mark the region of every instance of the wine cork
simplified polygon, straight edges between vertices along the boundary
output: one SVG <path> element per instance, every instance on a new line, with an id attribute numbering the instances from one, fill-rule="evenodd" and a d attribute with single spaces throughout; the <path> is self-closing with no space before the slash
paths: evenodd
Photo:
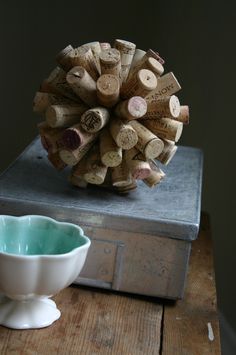
<path id="1" fill-rule="evenodd" d="M 74 48 L 70 45 L 69 45 L 66 47 L 57 54 L 56 59 L 57 62 L 60 67 L 66 72 L 70 70 L 72 68 L 71 57 L 73 57 L 74 53 Z"/>
<path id="2" fill-rule="evenodd" d="M 130 97 L 129 93 L 130 87 L 131 89 L 137 79 L 137 75 L 140 70 L 145 69 L 150 70 L 158 79 L 164 70 L 163 66 L 154 58 L 153 57 L 149 57 L 145 55 L 144 58 L 138 66 L 132 71 L 127 80 L 123 85 L 121 89 L 121 96 L 124 97 L 128 94 Z"/>
<path id="3" fill-rule="evenodd" d="M 123 86 L 121 94 L 123 98 L 128 98 L 135 95 L 135 96 L 139 96 L 144 97 L 150 92 L 154 90 L 157 86 L 157 79 L 154 73 L 151 71 L 147 69 L 140 69 L 137 74 L 132 77 L 127 83 L 127 85 Z"/>
<path id="4" fill-rule="evenodd" d="M 97 81 L 97 97 L 100 104 L 106 107 L 111 107 L 113 106 L 118 102 L 119 98 L 119 93 L 120 85 L 118 77 L 114 75 L 108 74 L 102 74 Z"/>
<path id="5" fill-rule="evenodd" d="M 159 61 L 163 66 L 165 62 L 164 60 L 157 51 L 150 49 L 148 49 L 147 53 L 146 51 L 146 56 L 148 57 L 152 57 L 158 61 Z"/>
<path id="6" fill-rule="evenodd" d="M 141 56 L 139 60 L 136 60 L 136 63 L 133 64 L 130 70 L 129 75 L 127 81 L 130 80 L 131 77 L 137 74 L 138 71 L 142 69 L 149 69 L 147 60 L 149 59 L 147 58 L 153 58 L 157 61 L 162 65 L 164 63 L 160 62 L 160 58 L 159 54 L 156 52 L 150 49 L 142 56 Z M 163 70 L 164 72 L 164 68 L 163 67 L 159 67 Z"/>
<path id="7" fill-rule="evenodd" d="M 43 147 L 46 151 L 49 151 L 50 149 L 50 145 L 47 141 L 47 139 L 45 139 L 44 133 L 48 131 L 46 130 L 51 130 L 53 129 L 49 126 L 48 125 L 45 121 L 38 123 L 37 126 L 39 133 L 41 141 L 41 143 Z"/>
<path id="8" fill-rule="evenodd" d="M 148 69 L 152 71 L 157 77 L 159 77 L 163 74 L 164 70 L 164 68 L 161 63 L 154 58 L 152 57 L 148 57 L 144 65 Z"/>
<path id="9" fill-rule="evenodd" d="M 38 125 L 39 135 L 40 133 L 41 142 L 45 150 L 46 150 L 50 153 L 56 153 L 59 149 L 63 147 L 63 144 L 61 139 L 63 134 L 64 130 L 63 128 L 52 128 L 48 126 L 46 122 L 42 122 Z"/>
<path id="10" fill-rule="evenodd" d="M 82 67 L 81 66 L 77 66 L 73 68 L 67 73 L 66 79 L 69 84 L 77 96 L 81 98 L 81 100 L 91 107 L 96 105 L 97 103 L 96 83 L 86 70 Z"/>
<path id="11" fill-rule="evenodd" d="M 71 173 L 69 177 L 69 181 L 75 186 L 79 187 L 86 188 L 88 184 L 84 179 L 84 175 L 87 171 L 87 170 L 86 166 L 87 162 L 86 154 L 76 165 L 72 167 Z"/>
<path id="12" fill-rule="evenodd" d="M 159 137 L 165 139 L 177 142 L 179 139 L 182 133 L 183 127 L 183 123 L 174 120 L 169 118 L 161 118 L 159 119 L 143 120 L 142 123 L 144 125 Z"/>
<path id="13" fill-rule="evenodd" d="M 144 155 L 147 159 L 152 159 L 158 157 L 161 153 L 164 147 L 164 142 L 155 135 L 148 129 L 140 123 L 136 121 L 132 121 L 130 124 L 136 131 L 138 135 L 138 141 L 136 145 L 136 149 L 137 147 Z"/>
<path id="14" fill-rule="evenodd" d="M 110 43 L 106 42 L 100 42 L 100 46 L 102 51 L 105 50 L 112 48 L 111 47 Z"/>
<path id="15" fill-rule="evenodd" d="M 97 132 L 103 128 L 108 122 L 110 117 L 110 113 L 109 112 L 106 108 L 102 107 L 95 107 L 84 112 L 81 118 L 80 122 L 83 129 L 88 132 Z"/>
<path id="16" fill-rule="evenodd" d="M 65 148 L 70 150 L 74 150 L 81 146 L 82 145 L 86 145 L 91 142 L 95 140 L 97 138 L 97 134 L 96 134 L 89 132 L 84 131 L 80 123 L 64 130 L 61 139 L 62 143 Z"/>
<path id="17" fill-rule="evenodd" d="M 104 50 L 100 52 L 99 58 L 100 62 L 101 74 L 109 74 L 116 75 L 119 79 L 121 82 L 121 58 L 120 53 L 117 49 L 113 48 L 105 50 Z"/>
<path id="18" fill-rule="evenodd" d="M 126 164 L 126 161 L 123 159 L 120 165 L 117 166 L 112 168 L 112 185 L 116 187 L 120 187 L 129 185 L 132 183 L 132 179 L 131 174 Z"/>
<path id="19" fill-rule="evenodd" d="M 88 183 L 81 177 L 77 176 L 75 176 L 72 174 L 71 174 L 68 179 L 71 184 L 78 187 L 83 188 L 87 188 Z"/>
<path id="20" fill-rule="evenodd" d="M 147 110 L 147 105 L 146 100 L 139 96 L 134 96 L 129 99 L 124 101 L 119 102 L 115 109 L 115 113 L 117 116 L 127 120 L 131 120 L 138 119 L 142 117 L 146 114 Z"/>
<path id="21" fill-rule="evenodd" d="M 126 151 L 125 154 L 125 158 L 127 166 L 130 171 L 133 178 L 136 179 L 141 179 L 141 180 L 145 179 L 149 176 L 151 172 L 151 168 L 149 163 L 146 160 L 144 156 L 140 151 L 135 148 Z"/>
<path id="22" fill-rule="evenodd" d="M 156 89 L 152 92 L 148 93 L 146 97 L 145 98 L 147 102 L 154 100 L 158 100 L 164 97 L 173 95 L 181 89 L 181 86 L 172 72 L 171 72 L 164 75 L 157 79 L 157 85 Z"/>
<path id="23" fill-rule="evenodd" d="M 98 146 L 93 146 L 87 157 L 87 162 L 86 167 L 87 171 L 84 175 L 84 179 L 89 183 L 97 185 L 99 185 L 103 183 L 105 179 L 107 173 L 108 167 L 102 164 L 100 157 L 100 154 Z"/>
<path id="24" fill-rule="evenodd" d="M 52 105 L 68 104 L 75 105 L 76 103 L 71 102 L 71 100 L 62 96 L 49 93 L 41 92 L 36 92 L 33 102 L 33 111 L 40 114 L 44 113 L 49 106 Z"/>
<path id="25" fill-rule="evenodd" d="M 83 45 L 82 47 L 92 48 L 91 49 L 95 59 L 95 62 L 99 75 L 101 74 L 101 70 L 100 66 L 99 57 L 101 51 L 101 47 L 99 42 L 97 41 L 93 41 L 95 42 L 90 42 Z"/>
<path id="26" fill-rule="evenodd" d="M 48 79 L 44 79 L 41 83 L 39 88 L 39 92 L 47 93 L 52 94 L 64 96 L 61 93 L 48 83 Z"/>
<path id="27" fill-rule="evenodd" d="M 160 162 L 165 165 L 169 164 L 169 163 L 175 154 L 177 150 L 177 147 L 173 141 L 163 140 L 164 146 L 164 147 L 160 155 L 155 158 Z"/>
<path id="28" fill-rule="evenodd" d="M 94 55 L 95 54 L 99 54 L 101 51 L 101 47 L 99 42 L 97 41 L 92 41 L 94 42 L 89 42 L 82 45 L 82 47 L 88 48 L 92 48 L 91 49 Z"/>
<path id="29" fill-rule="evenodd" d="M 77 164 L 84 156 L 89 150 L 92 146 L 93 145 L 93 141 L 85 145 L 79 146 L 78 148 L 74 150 L 66 149 L 61 149 L 59 152 L 59 153 L 61 160 L 69 166 L 73 166 Z"/>
<path id="30" fill-rule="evenodd" d="M 151 51 L 155 53 L 155 56 L 152 56 L 157 60 L 158 60 L 160 64 L 164 65 L 165 64 L 165 60 L 160 56 L 159 52 L 150 50 Z"/>
<path id="31" fill-rule="evenodd" d="M 53 153 L 57 152 L 56 151 L 55 147 L 53 145 L 50 141 L 49 142 L 47 138 L 44 134 L 40 134 L 40 140 L 43 147 L 48 153 L 52 152 Z"/>
<path id="32" fill-rule="evenodd" d="M 87 171 L 87 155 L 85 155 L 74 167 L 73 165 L 72 171 L 72 175 L 75 177 L 79 177 L 84 179 L 84 175 Z"/>
<path id="33" fill-rule="evenodd" d="M 59 152 L 55 152 L 53 153 L 49 153 L 48 155 L 48 159 L 50 162 L 54 167 L 55 168 L 60 171 L 64 169 L 67 165 L 62 161 L 59 155 Z"/>
<path id="34" fill-rule="evenodd" d="M 149 119 L 154 119 L 158 118 L 167 117 L 177 119 L 180 114 L 180 103 L 178 98 L 174 95 L 171 95 L 173 96 L 163 98 L 156 100 L 149 101 L 147 107 L 147 112 L 144 118 Z"/>
<path id="35" fill-rule="evenodd" d="M 128 41 L 117 39 L 116 39 L 114 44 L 114 48 L 115 48 L 120 52 L 121 56 L 121 78 L 122 82 L 125 82 L 128 76 L 133 57 L 135 52 L 136 46 L 134 43 Z"/>
<path id="36" fill-rule="evenodd" d="M 189 106 L 185 105 L 181 106 L 180 107 L 180 112 L 179 116 L 175 118 L 177 121 L 181 122 L 186 125 L 189 124 Z"/>
<path id="37" fill-rule="evenodd" d="M 130 77 L 130 73 L 132 72 L 132 70 L 137 64 L 144 56 L 147 53 L 143 50 L 139 49 L 136 48 L 132 61 L 129 73 L 129 75 Z"/>
<path id="38" fill-rule="evenodd" d="M 126 82 L 123 86 L 122 89 L 122 93 L 126 91 L 129 86 L 133 84 L 131 84 L 133 79 L 134 81 L 134 78 L 141 69 L 147 69 L 153 72 L 156 77 L 158 78 L 162 75 L 164 71 L 164 67 L 154 58 L 152 57 L 144 56 L 144 59 L 143 59 L 138 67 L 138 71 L 137 68 L 137 66 L 131 73 L 128 78 Z"/>
<path id="39" fill-rule="evenodd" d="M 151 188 L 152 188 L 158 184 L 159 184 L 161 180 L 165 177 L 165 174 L 158 166 L 151 163 L 150 164 L 152 169 L 150 175 L 142 181 L 145 183 L 145 184 Z"/>
<path id="40" fill-rule="evenodd" d="M 100 152 L 101 160 L 104 165 L 108 167 L 115 167 L 121 164 L 122 160 L 122 150 L 121 148 L 117 146 L 110 133 L 108 129 L 104 129 L 100 134 Z"/>
<path id="41" fill-rule="evenodd" d="M 51 147 L 50 146 L 49 142 L 48 144 L 46 137 L 45 139 L 45 136 L 40 134 L 40 140 L 43 147 L 47 152 L 49 152 Z"/>
<path id="42" fill-rule="evenodd" d="M 135 180 L 133 179 L 131 183 L 123 186 L 116 187 L 117 192 L 121 194 L 126 194 L 132 191 L 136 190 L 137 186 L 137 184 Z"/>
<path id="43" fill-rule="evenodd" d="M 50 127 L 54 128 L 55 127 L 67 127 L 72 125 L 79 121 L 81 116 L 87 109 L 86 105 L 81 104 L 81 105 L 74 106 L 66 105 L 52 105 L 47 108 L 45 116 L 46 116 L 46 121 Z"/>
<path id="44" fill-rule="evenodd" d="M 156 160 L 153 159 L 149 161 L 150 166 L 152 170 L 159 172 L 162 176 L 163 179 L 166 175 L 160 168 L 158 162 L 157 164 Z"/>
<path id="45" fill-rule="evenodd" d="M 37 127 L 39 131 L 39 133 L 44 132 L 44 131 L 49 129 L 52 130 L 54 129 L 52 128 L 48 125 L 46 121 L 41 121 L 43 122 L 39 122 L 37 125 Z"/>
<path id="46" fill-rule="evenodd" d="M 33 111 L 37 113 L 43 113 L 47 108 L 51 104 L 49 100 L 49 95 L 53 96 L 57 96 L 56 95 L 42 92 L 36 92 L 36 93 L 33 100 Z"/>
<path id="47" fill-rule="evenodd" d="M 127 124 L 123 123 L 120 119 L 116 118 L 114 118 L 110 123 L 110 132 L 118 147 L 122 148 L 122 149 L 126 150 L 130 149 L 136 145 L 138 141 L 138 136 L 136 132 L 133 127 L 129 124 Z"/>
<path id="48" fill-rule="evenodd" d="M 77 48 L 75 48 L 73 56 L 71 57 L 72 67 L 78 66 L 82 66 L 89 74 L 96 81 L 99 75 L 96 64 L 96 61 L 91 48 L 87 46 L 81 46 Z"/>
<path id="49" fill-rule="evenodd" d="M 77 97 L 70 86 L 66 80 L 66 72 L 57 66 L 50 74 L 48 78 L 44 81 L 44 88 L 46 85 L 46 90 L 53 93 L 58 93 L 72 100 L 76 101 Z"/>
<path id="50" fill-rule="evenodd" d="M 107 171 L 104 181 L 101 185 L 100 183 L 100 187 L 106 188 L 110 190 L 114 191 L 115 189 L 112 184 L 111 169 L 109 168 L 108 167 Z"/>

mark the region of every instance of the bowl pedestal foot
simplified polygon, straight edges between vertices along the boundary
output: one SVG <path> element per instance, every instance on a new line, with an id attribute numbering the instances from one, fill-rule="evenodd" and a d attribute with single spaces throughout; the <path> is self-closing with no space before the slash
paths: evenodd
<path id="1" fill-rule="evenodd" d="M 46 327 L 50 325 L 60 317 L 61 313 L 57 308 L 56 304 L 53 300 L 46 298 L 36 298 L 28 300 L 21 301 L 8 298 L 4 296 L 0 298 L 0 324 L 9 328 L 18 329 L 33 329 Z"/>

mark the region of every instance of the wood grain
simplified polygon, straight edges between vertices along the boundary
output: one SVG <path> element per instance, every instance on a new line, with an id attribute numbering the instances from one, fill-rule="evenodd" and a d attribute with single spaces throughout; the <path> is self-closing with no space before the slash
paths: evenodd
<path id="1" fill-rule="evenodd" d="M 47 354 L 122 354 L 158 354 L 160 343 L 160 333 L 162 314 L 162 305 L 157 303 L 155 300 L 147 302 L 146 298 L 129 296 L 83 288 L 74 286 L 64 290 L 55 297 L 58 306 L 62 313 L 61 318 L 50 327 L 38 330 L 15 331 L 0 326 L 0 353 L 3 355 L 7 354 L 16 355 Z"/>
<path id="2" fill-rule="evenodd" d="M 163 337 L 162 354 L 167 355 L 179 354 L 184 355 L 199 355 L 212 354 L 216 355 L 221 353 L 220 350 L 219 324 L 217 314 L 215 281 L 213 265 L 212 245 L 210 238 L 209 220 L 206 215 L 202 215 L 201 232 L 197 240 L 193 242 L 187 282 L 187 286 L 185 291 L 184 300 L 178 302 L 174 305 L 166 305 L 164 309 Z M 213 342 L 209 339 L 207 323 L 210 323 L 214 336 Z"/>

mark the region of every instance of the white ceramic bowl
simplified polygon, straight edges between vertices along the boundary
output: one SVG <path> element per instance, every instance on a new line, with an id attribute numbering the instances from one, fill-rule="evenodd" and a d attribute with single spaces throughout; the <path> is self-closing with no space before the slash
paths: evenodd
<path id="1" fill-rule="evenodd" d="M 17 329 L 40 328 L 51 324 L 60 317 L 60 312 L 57 308 L 55 302 L 49 299 L 50 297 L 69 285 L 76 279 L 84 264 L 91 241 L 84 235 L 83 231 L 79 226 L 69 223 L 59 222 L 44 216 L 29 215 L 21 217 L 5 216 L 0 216 L 0 291 L 3 295 L 0 301 L 0 324 Z"/>

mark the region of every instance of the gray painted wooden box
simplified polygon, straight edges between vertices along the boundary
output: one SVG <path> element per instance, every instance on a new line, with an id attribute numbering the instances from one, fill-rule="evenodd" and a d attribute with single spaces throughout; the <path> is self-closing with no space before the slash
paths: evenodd
<path id="1" fill-rule="evenodd" d="M 128 292 L 174 299 L 178 299 L 183 297 L 186 274 L 191 247 L 191 241 L 197 237 L 200 219 L 202 168 L 202 154 L 199 149 L 180 146 L 175 156 L 168 166 L 163 168 L 167 176 L 157 188 L 150 189 L 141 182 L 137 190 L 126 196 L 119 195 L 105 189 L 94 187 L 87 189 L 81 189 L 71 186 L 67 179 L 68 171 L 58 173 L 49 163 L 37 138 L 0 177 L 0 213 L 13 215 L 36 214 L 46 215 L 58 220 L 71 222 L 81 225 L 92 240 L 92 244 L 84 268 L 75 283 Z"/>

